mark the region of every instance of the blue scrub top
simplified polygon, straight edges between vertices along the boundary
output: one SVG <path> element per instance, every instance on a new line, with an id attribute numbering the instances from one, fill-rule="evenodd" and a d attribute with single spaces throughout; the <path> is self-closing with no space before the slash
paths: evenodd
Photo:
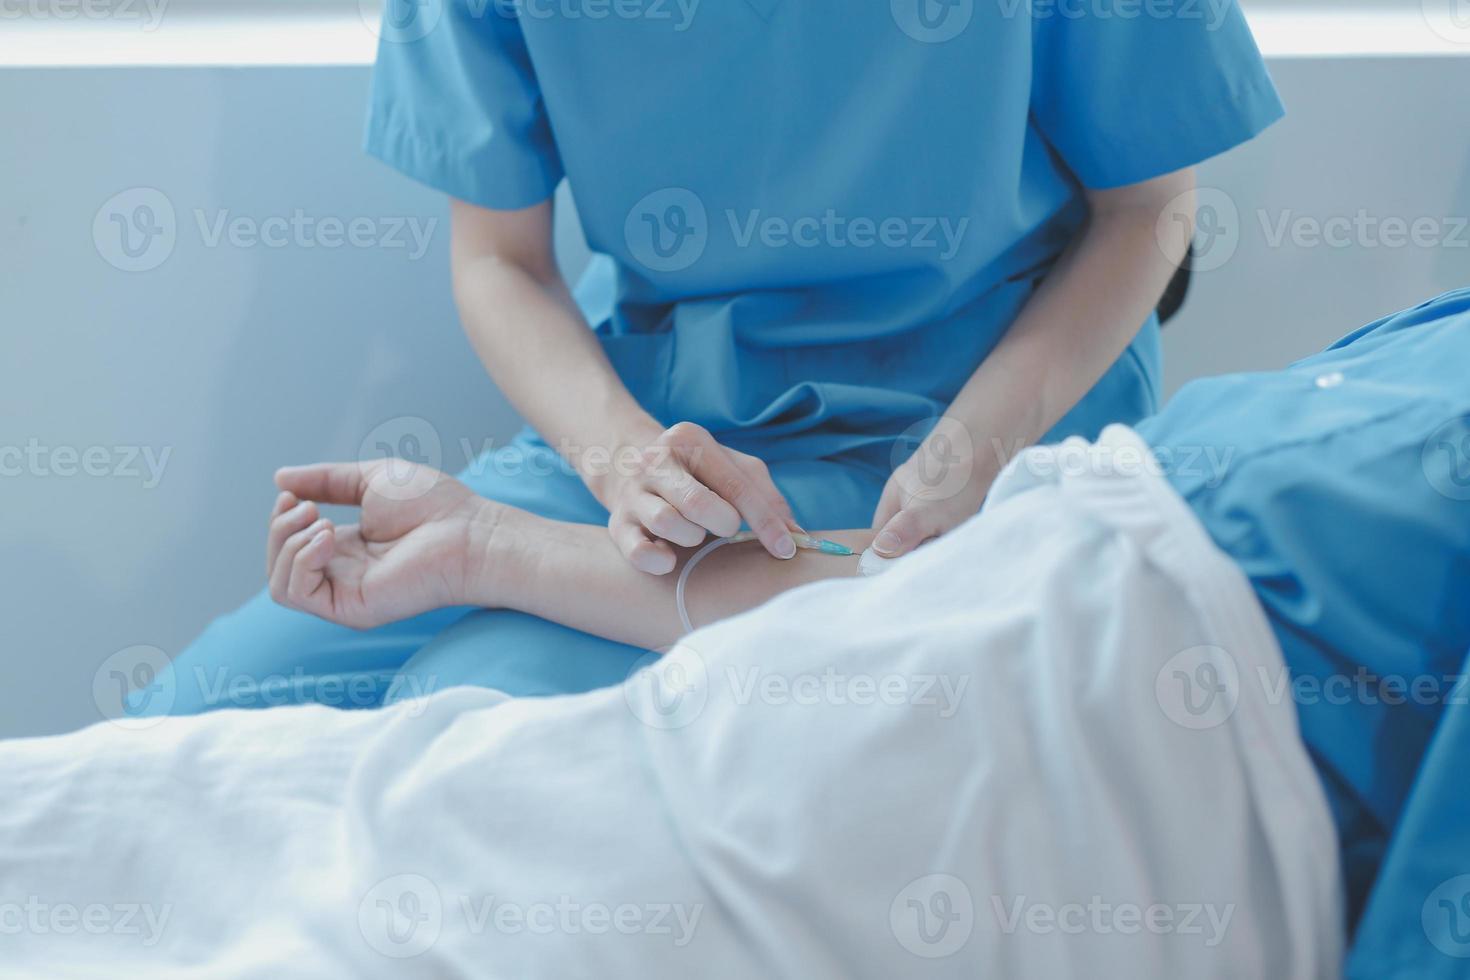
<path id="1" fill-rule="evenodd" d="M 1467 288 L 1366 326 L 1328 349 L 1279 372 L 1210 378 L 1186 385 L 1159 415 L 1138 426 L 1212 536 L 1249 577 L 1276 631 L 1291 678 L 1261 678 L 1268 690 L 1294 699 L 1304 740 L 1317 766 L 1338 826 L 1351 923 L 1358 927 L 1346 974 L 1352 978 L 1470 976 L 1470 776 L 1470 517 L 1470 292 Z M 1225 450 L 1223 472 L 1199 453 L 1206 448 Z"/>
<path id="2" fill-rule="evenodd" d="M 1183 0 L 546 0 L 389 0 L 373 82 L 367 151 L 428 185 L 489 209 L 517 209 L 541 202 L 568 176 L 590 248 L 605 256 L 579 294 L 620 375 L 645 408 L 666 423 L 687 418 L 772 461 L 882 448 L 883 466 L 894 435 L 941 412 L 997 342 L 1085 217 L 1081 189 L 1130 184 L 1188 166 L 1248 140 L 1283 112 L 1247 27 L 1234 3 Z M 1148 322 L 1126 355 L 1052 435 L 1092 434 L 1109 421 L 1134 421 L 1155 408 L 1159 363 L 1157 324 Z"/>

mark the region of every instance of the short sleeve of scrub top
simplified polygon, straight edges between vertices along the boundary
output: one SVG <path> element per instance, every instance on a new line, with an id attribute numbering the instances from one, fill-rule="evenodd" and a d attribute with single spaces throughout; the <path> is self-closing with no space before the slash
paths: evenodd
<path id="1" fill-rule="evenodd" d="M 1033 5 L 1035 55 L 1032 106 L 1037 125 L 1079 180 L 1090 188 L 1106 188 L 1134 183 L 1195 164 L 1247 140 L 1284 113 L 1273 84 L 1256 59 L 1241 55 L 1254 50 L 1254 41 L 1237 5 L 1187 0 L 1037 0 Z"/>
<path id="2" fill-rule="evenodd" d="M 379 70 L 374 74 L 366 142 L 366 150 L 430 186 L 482 207 L 507 210 L 527 207 L 547 198 L 564 175 L 530 59 L 516 17 L 499 15 L 493 0 L 479 4 L 438 0 L 387 0 L 379 32 Z"/>
<path id="3" fill-rule="evenodd" d="M 1004 335 L 1044 275 L 1086 221 L 1083 189 L 1139 181 L 1198 162 L 1255 136 L 1283 111 L 1244 20 L 1227 0 L 877 0 L 389 0 L 373 83 L 367 149 L 410 177 L 472 203 L 504 209 L 528 206 L 550 195 L 562 175 L 571 183 L 587 244 L 600 256 L 579 291 L 584 313 L 626 386 L 656 419 L 701 423 L 726 444 L 772 461 L 837 457 L 889 469 L 898 440 L 940 415 Z M 1160 367 L 1157 323 L 1149 320 L 1124 355 L 1047 437 L 1092 436 L 1109 422 L 1134 422 L 1157 407 Z"/>

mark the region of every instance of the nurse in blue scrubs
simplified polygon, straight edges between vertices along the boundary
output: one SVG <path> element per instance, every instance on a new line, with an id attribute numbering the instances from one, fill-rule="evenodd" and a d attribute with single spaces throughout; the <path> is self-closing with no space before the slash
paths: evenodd
<path id="1" fill-rule="evenodd" d="M 1043 3 L 813 0 L 390 0 L 383 23 L 367 133 L 368 152 L 451 198 L 453 282 L 462 322 L 488 372 L 531 427 L 463 475 L 476 492 L 555 519 L 606 525 L 628 561 L 651 575 L 669 572 L 678 546 L 750 526 L 775 558 L 790 556 L 797 527 L 875 527 L 880 554 L 900 555 L 973 515 L 1003 462 L 1022 446 L 1136 421 L 1156 409 L 1161 365 L 1154 305 L 1185 248 L 1192 215 L 1192 165 L 1253 137 L 1283 111 L 1240 12 L 1231 4 Z M 580 690 L 617 682 L 644 653 L 513 612 L 447 609 L 360 634 L 278 607 L 265 594 L 215 623 L 176 660 L 163 703 L 177 712 L 311 700 L 354 707 L 468 682 L 528 695 Z M 568 179 L 588 243 L 599 256 L 575 291 L 561 278 L 551 252 L 552 193 Z"/>

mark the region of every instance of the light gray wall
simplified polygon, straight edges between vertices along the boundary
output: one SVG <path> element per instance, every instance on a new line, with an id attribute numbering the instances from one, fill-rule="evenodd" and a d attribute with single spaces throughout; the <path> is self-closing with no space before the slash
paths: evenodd
<path id="1" fill-rule="evenodd" d="M 281 463 L 357 456 L 365 443 L 413 432 L 403 416 L 425 418 L 441 436 L 440 464 L 453 470 L 465 461 L 461 444 L 509 434 L 514 417 L 484 377 L 460 333 L 448 293 L 443 201 L 363 156 L 358 149 L 367 69 L 0 69 L 0 446 L 45 451 L 18 476 L 0 476 L 1 736 L 64 731 L 95 719 L 93 676 L 109 654 L 140 643 L 176 653 L 212 617 L 232 607 L 260 586 L 263 519 L 273 497 L 269 474 Z M 1466 120 L 1470 58 L 1413 60 L 1291 61 L 1272 65 L 1292 115 L 1257 142 L 1203 168 L 1202 181 L 1227 193 L 1238 214 L 1229 262 L 1199 277 L 1186 310 L 1166 332 L 1170 388 L 1196 374 L 1280 365 L 1379 315 L 1470 281 L 1470 247 L 1272 245 L 1255 211 L 1265 209 L 1270 228 L 1282 219 L 1369 216 L 1443 219 L 1470 214 L 1470 127 Z M 392 218 L 437 219 L 426 253 L 415 260 L 406 248 L 209 245 L 195 219 L 289 217 L 298 210 L 314 218 L 371 219 L 380 234 Z M 161 191 L 176 213 L 173 250 L 151 271 L 123 272 L 116 229 L 93 220 L 112 195 L 137 186 Z M 169 455 L 157 485 L 122 471 L 134 451 Z M 94 475 L 65 475 L 67 450 L 92 449 Z M 568 266 L 583 261 L 574 235 L 563 236 Z"/>

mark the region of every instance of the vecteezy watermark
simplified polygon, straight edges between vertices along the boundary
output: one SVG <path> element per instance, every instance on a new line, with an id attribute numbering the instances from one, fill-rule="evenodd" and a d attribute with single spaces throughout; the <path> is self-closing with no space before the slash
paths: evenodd
<path id="1" fill-rule="evenodd" d="M 1104 444 L 1029 446 L 1024 441 L 992 439 L 992 448 L 1000 467 L 1013 466 L 1041 479 L 1093 475 L 1177 477 L 1195 481 L 1209 488 L 1218 487 L 1226 477 L 1236 454 L 1235 446 L 1206 446 L 1186 445 L 1139 447 L 1124 445 L 1113 446 Z"/>
<path id="2" fill-rule="evenodd" d="M 378 249 L 403 251 L 410 262 L 425 256 L 438 224 L 438 217 L 313 215 L 298 207 L 289 213 L 260 216 L 233 213 L 230 209 L 196 209 L 192 209 L 193 227 L 203 248 L 264 249 Z M 99 255 L 117 269 L 129 272 L 151 271 L 164 263 L 177 247 L 180 230 L 174 205 L 167 196 L 155 188 L 136 187 L 118 193 L 103 203 L 93 218 L 93 240 Z"/>
<path id="3" fill-rule="evenodd" d="M 890 468 L 906 499 L 947 500 L 962 492 L 969 484 L 974 474 L 975 454 L 974 441 L 967 426 L 952 417 L 940 416 L 919 421 L 907 427 L 895 440 L 890 450 Z"/>
<path id="4" fill-rule="evenodd" d="M 666 273 L 686 270 L 699 261 L 717 233 L 721 242 L 732 248 L 855 250 L 881 249 L 932 252 L 941 262 L 953 259 L 960 249 L 970 222 L 969 217 L 847 215 L 832 207 L 818 213 L 778 214 L 757 208 L 743 211 L 727 207 L 713 226 L 702 198 L 685 187 L 659 189 L 643 197 L 629 210 L 624 227 L 625 242 L 633 259 L 650 271 Z"/>
<path id="5" fill-rule="evenodd" d="M 106 658 L 94 673 L 92 685 L 93 700 L 101 718 L 125 728 L 134 730 L 148 728 L 158 724 L 173 706 L 178 691 L 167 653 L 152 645 L 135 645 L 117 651 Z"/>
<path id="6" fill-rule="evenodd" d="M 1470 705 L 1470 674 L 1443 672 L 1408 674 L 1375 671 L 1361 665 L 1352 671 L 1323 674 L 1293 673 L 1282 664 L 1258 664 L 1242 674 L 1234 658 L 1218 646 L 1197 646 L 1172 656 L 1160 669 L 1155 678 L 1157 701 L 1168 717 L 1184 728 L 1210 729 L 1228 720 L 1247 688 L 1259 696 L 1265 704 L 1278 705 L 1288 700 L 1296 706 L 1330 705 L 1446 707 Z"/>
<path id="7" fill-rule="evenodd" d="M 1431 944 L 1444 955 L 1455 958 L 1470 958 L 1470 874 L 1462 874 L 1446 880 L 1431 891 L 1421 907 L 1421 925 Z"/>
<path id="8" fill-rule="evenodd" d="M 151 33 L 159 26 L 169 0 L 0 0 L 0 20 L 54 21 L 71 21 L 78 20 L 124 22 L 138 22 L 142 31 Z"/>
<path id="9" fill-rule="evenodd" d="M 1234 0 L 996 0 L 1003 19 L 1026 15 L 1037 21 L 1054 20 L 1076 21 L 1086 19 L 1098 21 L 1173 20 L 1202 23 L 1206 31 L 1217 31 L 1224 25 L 1234 5 Z"/>
<path id="10" fill-rule="evenodd" d="M 1253 224 L 1244 220 L 1232 196 L 1219 188 L 1202 187 L 1172 199 L 1159 213 L 1155 230 L 1159 246 L 1166 255 L 1175 256 L 1192 240 L 1193 252 L 1188 264 L 1193 271 L 1208 272 L 1224 266 L 1236 253 L 1248 231 L 1257 235 L 1267 248 L 1398 250 L 1403 249 L 1470 250 L 1470 216 L 1379 214 L 1362 207 L 1349 214 L 1309 214 L 1290 209 L 1256 209 Z M 1192 222 L 1183 207 L 1190 192 L 1195 196 L 1195 210 Z"/>
<path id="11" fill-rule="evenodd" d="M 624 228 L 625 242 L 633 258 L 651 271 L 666 273 L 687 269 L 700 259 L 708 245 L 710 231 L 707 213 L 702 200 L 693 192 L 685 188 L 674 187 L 657 190 L 641 198 L 627 214 Z"/>
<path id="12" fill-rule="evenodd" d="M 361 20 L 371 33 L 387 43 L 412 43 L 427 37 L 443 18 L 445 0 L 358 0 Z M 490 0 L 477 0 L 482 14 Z"/>
<path id="13" fill-rule="evenodd" d="M 568 935 L 665 937 L 673 947 L 683 948 L 693 940 L 703 913 L 703 903 L 586 901 L 564 893 L 549 900 L 514 901 L 492 894 L 461 894 L 445 897 L 432 880 L 422 874 L 404 873 L 385 878 L 369 889 L 358 906 L 358 925 L 363 938 L 374 951 L 392 958 L 411 958 L 429 951 L 447 929 L 471 936 Z"/>
<path id="14" fill-rule="evenodd" d="M 956 219 L 935 216 L 870 218 L 842 216 L 830 207 L 820 215 L 783 216 L 766 214 L 758 208 L 742 213 L 727 208 L 724 213 L 733 242 L 738 248 L 747 248 L 756 242 L 768 249 L 794 248 L 809 249 L 869 249 L 877 247 L 892 249 L 936 250 L 940 261 L 949 261 L 957 254 L 970 221 L 969 216 Z"/>
<path id="15" fill-rule="evenodd" d="M 1449 420 L 1441 425 L 1426 439 L 1421 451 L 1421 463 L 1426 478 L 1432 488 L 1446 498 L 1461 501 L 1470 501 L 1470 415 Z"/>
<path id="16" fill-rule="evenodd" d="M 1442 39 L 1453 44 L 1470 46 L 1470 0 L 1420 0 L 1422 14 L 1425 22 L 1433 33 Z"/>
<path id="17" fill-rule="evenodd" d="M 692 723 L 703 712 L 710 695 L 710 676 L 702 656 L 686 642 L 681 642 L 665 654 L 658 651 L 649 652 L 633 664 L 622 688 L 626 702 L 634 716 L 650 728 L 665 730 L 680 729 Z"/>
<path id="18" fill-rule="evenodd" d="M 438 471 L 442 469 L 443 459 L 442 443 L 437 428 L 428 420 L 415 416 L 398 416 L 377 425 L 364 437 L 359 446 L 358 459 L 360 463 L 384 461 L 384 478 L 373 483 L 373 491 L 389 499 L 400 501 L 415 499 L 429 492 L 438 483 Z"/>
<path id="19" fill-rule="evenodd" d="M 1298 213 L 1290 208 L 1275 213 L 1262 209 L 1256 211 L 1263 238 L 1269 247 L 1278 248 L 1288 243 L 1298 248 L 1363 249 L 1470 249 L 1470 217 L 1420 215 L 1412 217 L 1376 214 L 1360 207 L 1351 215 L 1334 215 L 1322 216 Z"/>
<path id="20" fill-rule="evenodd" d="M 901 889 L 891 902 L 889 913 L 890 928 L 894 937 L 905 950 L 919 957 L 931 959 L 947 957 L 960 950 L 970 938 L 975 922 L 975 910 L 971 892 L 964 881 L 948 873 L 934 873 L 917 878 Z"/>
<path id="21" fill-rule="evenodd" d="M 1199 645 L 1180 651 L 1169 658 L 1155 674 L 1155 694 L 1157 702 L 1166 716 L 1177 725 L 1192 730 L 1210 729 L 1221 725 L 1231 717 L 1239 701 L 1241 693 L 1240 671 L 1233 656 L 1221 647 L 1210 645 Z"/>
<path id="22" fill-rule="evenodd" d="M 692 25 L 701 0 L 470 0 L 469 7 L 472 13 L 477 5 L 489 2 L 504 17 L 526 20 L 598 21 L 609 20 L 624 20 L 665 23 L 676 33 L 683 33 Z"/>
<path id="23" fill-rule="evenodd" d="M 1191 270 L 1205 272 L 1220 268 L 1232 258 L 1240 242 L 1240 215 L 1233 198 L 1218 188 L 1200 187 L 1172 198 L 1161 210 L 1154 229 L 1161 252 L 1172 259 L 1183 254 L 1192 243 L 1193 252 L 1188 261 Z M 1187 206 L 1192 200 L 1193 208 L 1192 216 Z"/>
<path id="24" fill-rule="evenodd" d="M 144 489 L 154 489 L 162 481 L 173 447 L 131 446 L 126 445 L 54 446 L 46 445 L 33 437 L 23 445 L 0 445 L 0 477 L 71 478 L 77 477 L 140 480 Z"/>
<path id="25" fill-rule="evenodd" d="M 150 949 L 160 941 L 167 927 L 173 911 L 173 904 L 129 903 L 91 903 L 49 902 L 36 895 L 31 895 L 22 901 L 0 901 L 0 935 L 19 935 L 72 936 L 79 935 L 137 937 L 139 945 Z"/>
<path id="26" fill-rule="evenodd" d="M 377 708 L 382 703 L 382 685 L 377 677 L 367 674 L 342 675 L 309 673 L 299 666 L 285 673 L 245 674 L 235 673 L 226 667 L 217 667 L 209 671 L 197 664 L 187 673 L 175 679 L 173 683 L 192 682 L 202 704 L 212 708 L 265 708 L 307 703 L 343 709 Z M 438 685 L 437 676 L 420 677 L 403 673 L 394 678 L 394 701 L 409 701 L 401 710 L 410 717 L 420 715 L 426 706 L 423 699 L 434 693 Z"/>
<path id="27" fill-rule="evenodd" d="M 1379 673 L 1360 665 L 1351 673 L 1334 673 L 1325 675 L 1291 674 L 1284 665 L 1273 668 L 1258 665 L 1253 676 L 1268 703 L 1277 704 L 1289 698 L 1297 706 L 1325 704 L 1332 706 L 1358 705 L 1375 706 L 1381 705 L 1392 706 L 1411 705 L 1425 707 L 1464 706 L 1470 703 L 1470 675 L 1455 673 L 1402 674 L 1390 672 Z"/>
<path id="28" fill-rule="evenodd" d="M 922 43 L 939 44 L 953 39 L 963 32 L 970 23 L 974 14 L 974 0 L 890 0 L 890 12 L 895 22 L 902 32 L 911 38 Z"/>
<path id="29" fill-rule="evenodd" d="M 1031 901 L 1024 895 L 1009 897 L 991 895 L 991 908 L 1002 933 L 1008 936 L 1020 931 L 1038 935 L 1062 934 L 1069 935 L 1153 935 L 1198 936 L 1204 948 L 1214 948 L 1223 941 L 1235 911 L 1235 904 L 1217 905 L 1210 903 L 1160 903 L 1112 902 L 1094 894 L 1085 902 L 1050 903 Z"/>
<path id="30" fill-rule="evenodd" d="M 819 672 L 782 673 L 756 665 L 742 667 L 728 665 L 723 669 L 724 680 L 736 705 L 758 704 L 777 706 L 883 706 L 913 708 L 933 708 L 938 718 L 949 719 L 958 711 L 971 678 L 966 674 L 955 677 L 946 674 L 886 672 L 878 673 L 844 672 L 828 667 Z"/>

